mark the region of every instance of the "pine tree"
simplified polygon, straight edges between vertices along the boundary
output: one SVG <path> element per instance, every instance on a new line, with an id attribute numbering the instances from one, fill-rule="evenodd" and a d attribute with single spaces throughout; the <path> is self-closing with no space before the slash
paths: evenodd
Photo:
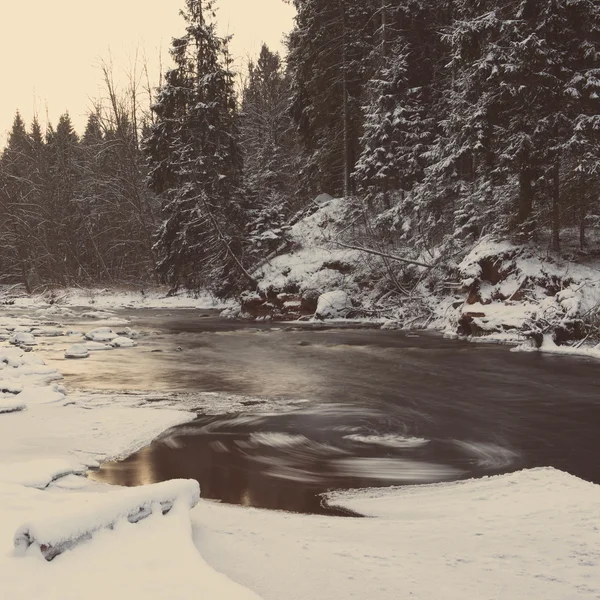
<path id="1" fill-rule="evenodd" d="M 582 102 L 573 100 L 577 94 L 572 84 L 586 59 L 597 65 L 597 37 L 598 9 L 594 2 L 558 0 L 524 0 L 499 7 L 493 2 L 461 3 L 460 9 L 466 18 L 457 21 L 451 36 L 455 82 L 452 94 L 452 116 L 447 123 L 447 144 L 442 164 L 458 172 L 463 179 L 482 179 L 495 186 L 505 184 L 504 189 L 510 189 L 510 181 L 516 182 L 516 192 L 509 192 L 508 203 L 502 196 L 494 211 L 506 215 L 505 229 L 516 229 L 519 234 L 529 237 L 535 229 L 534 201 L 538 202 L 537 216 L 551 225 L 553 248 L 559 250 L 561 219 L 560 215 L 562 160 L 571 145 L 576 122 L 583 123 L 586 117 L 576 116 Z"/>
<path id="2" fill-rule="evenodd" d="M 288 65 L 292 81 L 291 112 L 296 124 L 305 155 L 301 176 L 302 191 L 306 194 L 325 192 L 336 195 L 353 193 L 353 184 L 350 177 L 359 154 L 359 143 L 363 119 L 361 111 L 363 89 L 370 76 L 369 56 L 371 52 L 377 26 L 373 17 L 376 10 L 372 0 L 361 0 L 354 2 L 347 0 L 294 0 L 297 10 L 296 25 L 289 38 Z"/>
<path id="3" fill-rule="evenodd" d="M 164 222 L 160 230 L 156 248 L 160 257 L 159 268 L 162 274 L 173 286 L 184 285 L 194 289 L 220 281 L 231 286 L 242 275 L 247 275 L 242 262 L 243 245 L 240 236 L 243 226 L 243 205 L 241 197 L 242 158 L 238 140 L 236 110 L 231 63 L 227 53 L 227 42 L 216 35 L 212 2 L 204 0 L 186 0 L 186 8 L 182 13 L 187 25 L 185 35 L 174 40 L 171 51 L 176 67 L 168 72 L 153 109 L 156 118 L 145 144 L 150 163 L 150 187 L 162 196 Z"/>
<path id="4" fill-rule="evenodd" d="M 250 61 L 248 69 L 248 79 L 243 91 L 240 121 L 241 144 L 244 155 L 244 181 L 250 202 L 248 217 L 249 251 L 259 256 L 272 251 L 280 245 L 285 234 L 287 220 L 300 206 L 296 201 L 298 154 L 295 129 L 288 113 L 289 80 L 284 71 L 279 55 L 272 53 L 264 43 L 257 61 Z"/>

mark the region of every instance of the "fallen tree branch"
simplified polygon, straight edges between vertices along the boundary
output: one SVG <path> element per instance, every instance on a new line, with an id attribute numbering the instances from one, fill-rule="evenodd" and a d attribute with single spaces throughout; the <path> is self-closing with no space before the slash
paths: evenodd
<path id="1" fill-rule="evenodd" d="M 405 263 L 431 269 L 436 267 L 438 265 L 433 265 L 385 253 L 372 249 L 354 245 L 348 244 L 338 241 L 333 242 L 345 248 L 359 251 L 378 256 L 387 259 Z"/>

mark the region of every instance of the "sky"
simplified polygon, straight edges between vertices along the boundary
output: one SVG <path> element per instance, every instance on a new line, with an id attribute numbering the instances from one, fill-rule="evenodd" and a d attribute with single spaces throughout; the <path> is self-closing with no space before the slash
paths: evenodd
<path id="1" fill-rule="evenodd" d="M 2 82 L 0 97 L 0 145 L 4 145 L 17 108 L 28 124 L 36 113 L 43 125 L 48 117 L 55 125 L 60 114 L 68 110 L 77 130 L 81 132 L 85 126 L 86 114 L 99 94 L 101 75 L 99 64 L 112 61 L 116 82 L 124 86 L 136 55 L 146 58 L 151 82 L 154 86 L 159 80 L 161 57 L 163 66 L 170 64 L 168 50 L 172 37 L 183 34 L 184 22 L 179 13 L 184 0 L 104 0 L 100 3 L 89 0 L 0 0 L 0 67 Z M 282 0 L 218 0 L 217 20 L 220 34 L 233 34 L 231 49 L 238 65 L 245 65 L 248 58 L 257 54 L 263 41 L 272 49 L 283 53 L 282 38 L 293 26 L 294 8 Z"/>

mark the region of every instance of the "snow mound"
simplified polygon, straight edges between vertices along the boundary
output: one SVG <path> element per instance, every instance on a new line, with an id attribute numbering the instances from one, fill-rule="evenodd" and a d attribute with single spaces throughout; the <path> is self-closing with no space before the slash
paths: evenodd
<path id="1" fill-rule="evenodd" d="M 200 496 L 199 483 L 194 480 L 174 480 L 141 487 L 125 489 L 105 494 L 90 495 L 81 505 L 65 514 L 62 510 L 44 516 L 21 525 L 17 530 L 14 537 L 14 544 L 17 555 L 24 555 L 32 545 L 39 548 L 46 559 L 51 560 L 57 555 L 89 538 L 98 530 L 114 528 L 117 522 L 124 519 L 132 523 L 145 519 L 157 510 L 166 515 L 177 502 L 190 510 L 198 503 Z"/>
<path id="2" fill-rule="evenodd" d="M 6 394 L 16 394 L 20 393 L 23 389 L 23 382 L 13 379 L 0 379 L 0 392 Z"/>
<path id="3" fill-rule="evenodd" d="M 97 342 L 109 342 L 117 338 L 118 336 L 111 328 L 107 327 L 101 327 L 93 330 L 85 334 L 85 339 L 90 341 Z"/>
<path id="4" fill-rule="evenodd" d="M 65 358 L 70 359 L 76 359 L 85 358 L 89 357 L 89 350 L 85 344 L 74 344 L 67 349 L 64 354 Z"/>
<path id="5" fill-rule="evenodd" d="M 118 336 L 126 337 L 132 339 L 137 339 L 142 336 L 139 332 L 129 327 L 125 327 L 118 330 L 116 332 Z"/>
<path id="6" fill-rule="evenodd" d="M 352 309 L 352 304 L 350 298 L 347 293 L 341 290 L 335 290 L 321 295 L 318 300 L 317 308 L 315 312 L 315 317 L 323 319 L 332 318 L 345 318 Z"/>
<path id="7" fill-rule="evenodd" d="M 113 339 L 110 343 L 110 345 L 116 348 L 125 348 L 134 347 L 138 344 L 130 338 L 120 336 Z"/>
<path id="8" fill-rule="evenodd" d="M 9 343 L 20 346 L 32 346 L 36 344 L 35 336 L 30 333 L 26 332 L 17 332 L 12 335 L 9 339 Z"/>
<path id="9" fill-rule="evenodd" d="M 22 410 L 26 408 L 26 404 L 18 399 L 10 398 L 0 398 L 0 414 L 4 414 L 8 413 L 17 412 Z"/>

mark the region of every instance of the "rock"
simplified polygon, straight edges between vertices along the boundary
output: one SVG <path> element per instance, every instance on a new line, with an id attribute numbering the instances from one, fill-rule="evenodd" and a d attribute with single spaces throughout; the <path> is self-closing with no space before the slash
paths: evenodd
<path id="1" fill-rule="evenodd" d="M 111 329 L 107 327 L 102 327 L 93 330 L 85 334 L 85 339 L 95 342 L 109 342 L 113 340 L 119 336 Z"/>
<path id="2" fill-rule="evenodd" d="M 129 327 L 126 327 L 116 331 L 117 335 L 123 337 L 133 339 L 137 339 L 141 337 L 141 335 L 138 331 L 134 330 Z"/>
<path id="3" fill-rule="evenodd" d="M 127 337 L 117 337 L 110 342 L 110 345 L 116 348 L 124 348 L 133 347 L 137 346 L 137 343 L 131 339 Z"/>
<path id="4" fill-rule="evenodd" d="M 89 357 L 89 352 L 88 347 L 84 344 L 74 344 L 67 349 L 64 354 L 66 359 L 76 359 L 85 358 Z"/>
<path id="5" fill-rule="evenodd" d="M 35 337 L 31 333 L 23 332 L 18 332 L 10 336 L 9 342 L 11 344 L 21 346 L 31 346 L 36 345 Z"/>
<path id="6" fill-rule="evenodd" d="M 352 304 L 350 298 L 347 293 L 341 290 L 335 290 L 321 295 L 318 300 L 317 307 L 315 313 L 315 317 L 322 319 L 341 318 L 345 318 L 352 309 Z"/>
<path id="7" fill-rule="evenodd" d="M 400 322 L 393 320 L 389 320 L 385 322 L 384 322 L 381 327 L 382 330 L 397 330 L 402 329 L 402 325 Z"/>

